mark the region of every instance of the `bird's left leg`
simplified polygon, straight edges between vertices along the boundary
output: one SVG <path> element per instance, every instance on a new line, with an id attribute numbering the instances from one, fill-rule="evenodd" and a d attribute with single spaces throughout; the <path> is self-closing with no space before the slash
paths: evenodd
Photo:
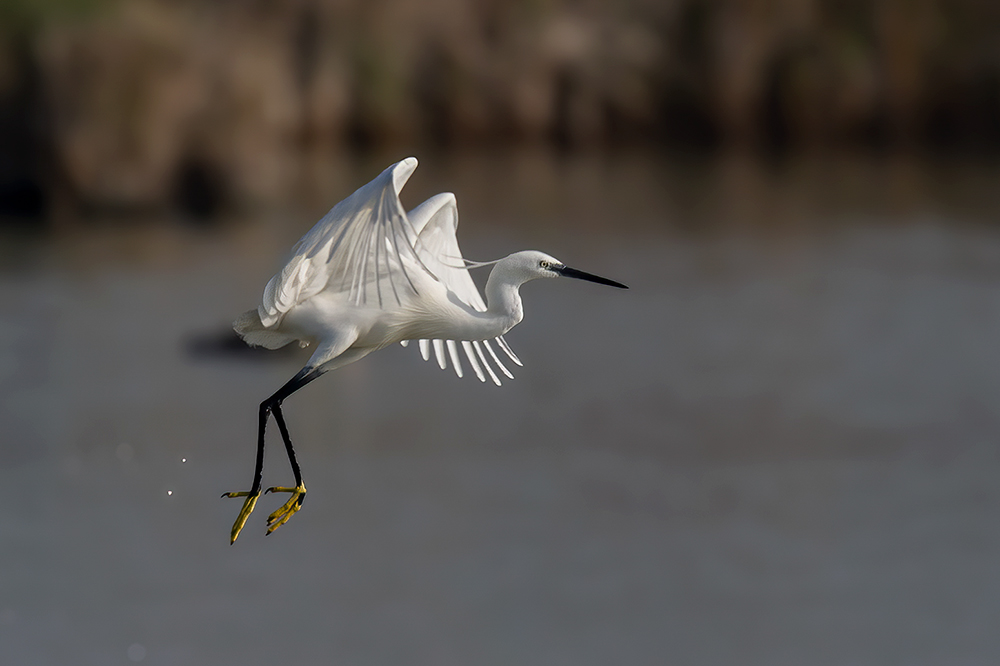
<path id="1" fill-rule="evenodd" d="M 284 419 L 279 404 L 274 405 L 272 410 L 285 446 L 296 484 L 295 487 L 270 487 L 264 493 L 281 492 L 287 492 L 291 494 L 287 502 L 269 516 L 267 520 L 268 529 L 266 533 L 269 534 L 285 523 L 302 506 L 306 491 Z"/>

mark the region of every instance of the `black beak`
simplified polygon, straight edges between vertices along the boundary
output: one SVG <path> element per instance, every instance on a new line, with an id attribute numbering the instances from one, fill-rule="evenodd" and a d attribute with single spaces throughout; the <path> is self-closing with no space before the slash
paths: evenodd
<path id="1" fill-rule="evenodd" d="M 628 289 L 627 285 L 608 279 L 565 266 L 555 266 L 550 269 L 561 276 L 585 280 L 605 285 L 624 289 Z"/>

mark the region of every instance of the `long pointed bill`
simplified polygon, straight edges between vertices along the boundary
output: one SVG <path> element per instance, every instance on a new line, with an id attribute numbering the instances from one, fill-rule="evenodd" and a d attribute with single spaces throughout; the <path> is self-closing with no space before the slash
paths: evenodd
<path id="1" fill-rule="evenodd" d="M 565 266 L 552 267 L 552 270 L 561 276 L 566 277 L 580 279 L 618 288 L 628 289 L 627 285 L 608 279 Z"/>

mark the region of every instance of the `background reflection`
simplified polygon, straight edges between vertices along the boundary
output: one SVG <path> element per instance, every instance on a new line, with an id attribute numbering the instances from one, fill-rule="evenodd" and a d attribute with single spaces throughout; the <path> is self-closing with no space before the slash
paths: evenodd
<path id="1" fill-rule="evenodd" d="M 992 620 L 1000 611 L 1000 463 L 995 444 L 1000 396 L 1000 253 L 996 81 L 994 10 L 969 3 L 630 2 L 610 8 L 588 3 L 140 3 L 10 3 L 4 11 L 0 93 L 0 423 L 0 645 L 15 663 L 184 664 L 280 661 L 399 664 L 886 664 L 993 663 L 1000 655 Z M 570 281 L 525 286 L 526 320 L 507 337 L 526 365 L 501 389 L 441 372 L 411 349 L 389 348 L 296 393 L 284 408 L 311 493 L 301 513 L 266 540 L 263 517 L 283 499 L 266 497 L 235 547 L 227 539 L 240 502 L 217 498 L 251 477 L 257 403 L 300 368 L 307 352 L 249 353 L 227 344 L 228 321 L 253 304 L 292 243 L 338 200 L 408 153 L 422 160 L 402 199 L 409 207 L 444 189 L 458 194 L 465 255 L 481 260 L 532 247 L 633 287 L 625 293 Z M 264 483 L 285 484 L 291 477 L 276 437 L 271 438 Z"/>

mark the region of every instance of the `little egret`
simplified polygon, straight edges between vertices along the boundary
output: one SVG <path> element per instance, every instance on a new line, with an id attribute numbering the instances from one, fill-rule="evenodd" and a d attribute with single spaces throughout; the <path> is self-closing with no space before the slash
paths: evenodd
<path id="1" fill-rule="evenodd" d="M 270 414 L 274 416 L 294 475 L 295 487 L 273 487 L 264 492 L 290 492 L 290 499 L 267 518 L 267 535 L 285 523 L 301 507 L 306 491 L 281 409 L 282 402 L 294 392 L 325 373 L 358 360 L 372 352 L 398 342 L 404 345 L 416 339 L 423 359 L 428 361 L 432 350 L 442 370 L 450 359 L 457 376 L 463 376 L 459 345 L 478 379 L 501 383 L 493 366 L 508 378 L 513 378 L 490 343 L 491 339 L 516 365 L 522 365 L 502 336 L 523 319 L 519 286 L 535 278 L 571 277 L 626 289 L 621 283 L 570 268 L 553 257 L 538 251 L 519 251 L 495 262 L 485 289 L 485 303 L 470 275 L 467 267 L 485 265 L 463 260 L 456 236 L 458 219 L 455 195 L 448 192 L 434 196 L 407 213 L 397 197 L 418 163 L 412 156 L 393 165 L 337 205 L 296 244 L 286 265 L 266 284 L 261 305 L 236 319 L 234 329 L 250 345 L 275 349 L 296 341 L 315 350 L 305 366 L 286 384 L 260 404 L 255 471 L 251 490 L 225 493 L 222 497 L 246 497 L 231 533 L 231 544 L 237 539 L 261 494 L 265 429 Z"/>

